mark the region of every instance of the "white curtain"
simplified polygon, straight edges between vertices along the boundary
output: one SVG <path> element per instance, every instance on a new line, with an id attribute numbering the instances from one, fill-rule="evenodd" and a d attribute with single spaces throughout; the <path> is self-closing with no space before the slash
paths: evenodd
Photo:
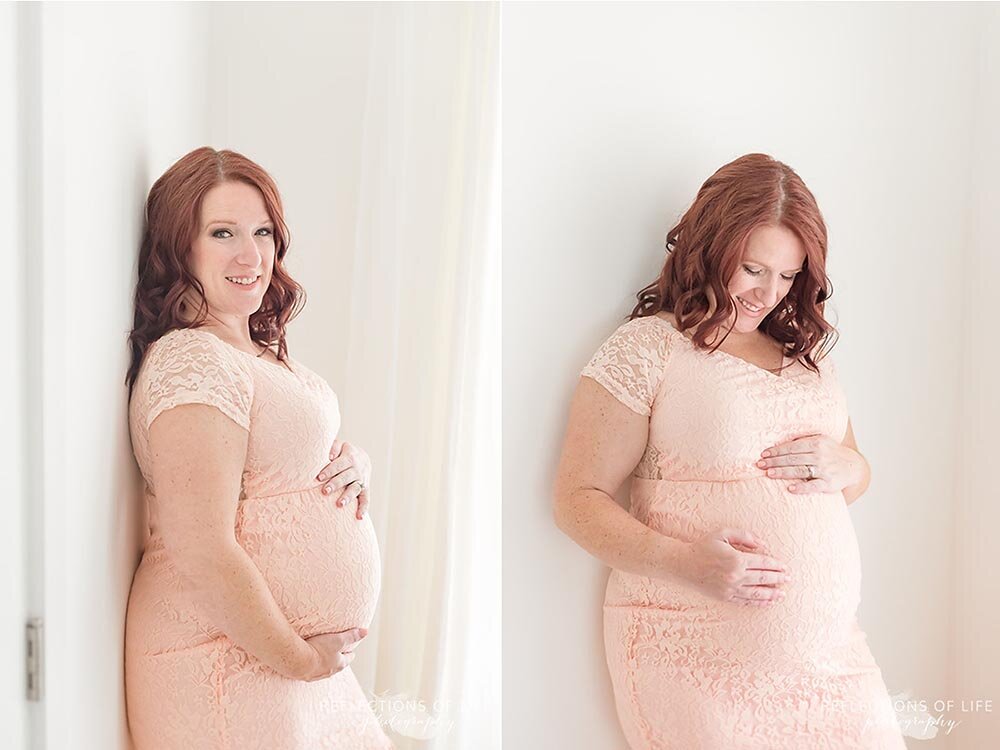
<path id="1" fill-rule="evenodd" d="M 382 549 L 383 587 L 375 622 L 354 666 L 362 684 L 372 686 L 380 712 L 400 749 L 443 750 L 500 748 L 500 319 L 499 5 L 492 3 L 378 5 L 372 29 L 354 259 L 352 266 L 349 372 L 341 394 L 345 433 L 373 456 L 372 513 Z"/>

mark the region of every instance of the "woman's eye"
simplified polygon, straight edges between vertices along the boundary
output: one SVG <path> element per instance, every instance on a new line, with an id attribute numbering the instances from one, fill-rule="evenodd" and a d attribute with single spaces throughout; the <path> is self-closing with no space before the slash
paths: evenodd
<path id="1" fill-rule="evenodd" d="M 230 234 L 229 230 L 224 229 L 220 229 L 213 232 L 212 236 L 220 239 L 224 239 L 224 237 L 219 237 L 219 233 L 224 232 Z M 264 236 L 270 236 L 272 233 L 270 229 L 266 228 L 262 228 L 257 232 L 264 232 L 268 233 Z"/>
<path id="2" fill-rule="evenodd" d="M 755 270 L 745 266 L 744 267 L 745 272 L 752 276 L 760 276 L 763 272 L 761 269 Z M 786 281 L 793 281 L 797 274 L 794 274 L 790 277 L 781 274 L 781 278 Z"/>

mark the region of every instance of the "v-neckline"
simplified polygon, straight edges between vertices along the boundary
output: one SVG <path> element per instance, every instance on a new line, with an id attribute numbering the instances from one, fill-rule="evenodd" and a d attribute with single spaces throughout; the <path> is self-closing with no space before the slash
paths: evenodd
<path id="1" fill-rule="evenodd" d="M 717 348 L 713 350 L 706 350 L 699 347 L 670 321 L 658 315 L 654 315 L 679 336 L 686 341 L 689 346 L 696 351 L 705 355 L 719 354 L 742 365 L 748 369 L 760 373 L 777 381 L 786 382 L 794 382 L 792 377 L 785 375 L 779 375 L 767 369 L 754 364 L 743 358 Z M 783 373 L 794 364 L 794 359 L 786 366 L 789 358 L 783 354 L 780 368 Z"/>
<path id="2" fill-rule="evenodd" d="M 259 361 L 268 366 L 297 376 L 297 373 L 289 366 L 282 364 L 276 364 L 266 360 L 262 359 L 260 355 L 255 355 L 238 348 L 210 331 L 202 328 L 191 328 L 187 330 L 198 331 L 206 335 L 211 336 L 238 353 L 255 360 Z"/>

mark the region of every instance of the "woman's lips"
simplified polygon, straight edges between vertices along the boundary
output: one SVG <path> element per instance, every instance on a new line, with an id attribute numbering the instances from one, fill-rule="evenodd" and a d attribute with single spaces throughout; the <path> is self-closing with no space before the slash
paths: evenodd
<path id="1" fill-rule="evenodd" d="M 229 278 L 225 278 L 231 285 L 244 290 L 251 290 L 255 289 L 259 285 L 261 277 L 259 276 L 250 284 L 243 284 L 233 281 Z"/>
<path id="2" fill-rule="evenodd" d="M 750 309 L 747 304 L 742 298 L 737 296 L 736 298 L 740 303 L 742 308 L 747 315 L 754 317 L 758 317 L 763 314 L 765 307 L 758 307 L 756 312 Z"/>

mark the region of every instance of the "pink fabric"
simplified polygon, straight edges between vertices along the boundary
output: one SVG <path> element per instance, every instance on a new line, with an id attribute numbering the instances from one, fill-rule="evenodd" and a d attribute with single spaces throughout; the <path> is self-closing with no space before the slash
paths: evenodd
<path id="1" fill-rule="evenodd" d="M 667 321 L 655 316 L 626 322 L 606 341 L 581 373 L 598 381 L 627 407 L 650 418 L 648 446 L 632 478 L 631 514 L 654 530 L 690 543 L 721 526 L 748 530 L 763 544 L 765 552 L 790 566 L 786 600 L 760 608 L 712 599 L 682 585 L 613 570 L 607 588 L 604 609 L 606 655 L 621 724 L 632 750 L 746 749 L 763 750 L 906 750 L 883 680 L 855 617 L 860 598 L 861 568 L 857 541 L 843 494 L 791 494 L 786 488 L 792 481 L 769 478 L 755 464 L 764 448 L 817 431 L 842 441 L 848 418 L 846 400 L 829 356 L 820 363 L 821 377 L 796 362 L 778 376 L 730 354 L 702 352 Z"/>
<path id="2" fill-rule="evenodd" d="M 145 549 L 131 589 L 127 613 L 125 655 L 127 711 L 135 750 L 345 750 L 392 748 L 350 668 L 324 680 L 310 682 L 288 679 L 260 663 L 205 618 L 180 582 L 157 528 L 159 505 L 152 482 L 147 428 L 162 411 L 184 403 L 211 404 L 249 432 L 248 452 L 242 478 L 235 532 L 237 540 L 260 570 L 283 612 L 301 637 L 369 625 L 373 617 L 380 586 L 379 550 L 370 518 L 358 521 L 352 508 L 336 508 L 336 495 L 324 496 L 315 477 L 328 460 L 329 451 L 340 425 L 339 403 L 326 381 L 290 357 L 291 370 L 237 349 L 207 331 L 186 329 L 169 332 L 148 348 L 129 406 L 130 432 L 136 458 L 146 481 L 148 520 Z"/>

